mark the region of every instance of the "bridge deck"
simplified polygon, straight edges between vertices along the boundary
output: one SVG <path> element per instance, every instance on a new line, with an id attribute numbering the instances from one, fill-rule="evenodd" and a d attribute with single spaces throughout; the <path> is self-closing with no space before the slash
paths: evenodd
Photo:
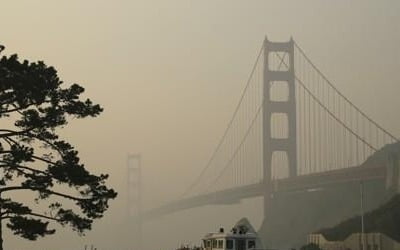
<path id="1" fill-rule="evenodd" d="M 268 185 L 265 183 L 257 183 L 223 190 L 174 201 L 163 206 L 147 211 L 144 215 L 144 219 L 151 219 L 182 210 L 208 205 L 217 204 L 231 204 L 238 203 L 243 199 L 262 196 L 266 193 L 266 189 L 268 186 L 272 189 L 272 193 L 297 192 L 301 192 L 313 189 L 322 188 L 341 183 L 355 182 L 380 179 L 385 179 L 386 173 L 386 167 L 382 166 L 358 166 L 356 167 L 346 168 L 317 173 L 306 175 L 301 175 L 296 177 L 274 180 Z"/>

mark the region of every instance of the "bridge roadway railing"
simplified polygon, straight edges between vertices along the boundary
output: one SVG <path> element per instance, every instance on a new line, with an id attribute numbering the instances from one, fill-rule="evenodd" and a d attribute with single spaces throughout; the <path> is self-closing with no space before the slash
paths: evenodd
<path id="1" fill-rule="evenodd" d="M 296 176 L 296 177 L 273 180 L 268 184 L 262 182 L 223 190 L 195 196 L 171 202 L 160 207 L 147 211 L 142 214 L 144 220 L 151 220 L 169 214 L 183 210 L 208 205 L 224 205 L 238 203 L 243 199 L 262 196 L 266 193 L 266 188 L 272 188 L 272 193 L 279 193 L 302 192 L 313 189 L 328 188 L 329 186 L 336 185 L 343 183 L 356 182 L 381 179 L 384 180 L 387 175 L 387 169 L 385 165 L 373 165 L 371 166 L 359 166 L 334 170 L 318 173 Z"/>

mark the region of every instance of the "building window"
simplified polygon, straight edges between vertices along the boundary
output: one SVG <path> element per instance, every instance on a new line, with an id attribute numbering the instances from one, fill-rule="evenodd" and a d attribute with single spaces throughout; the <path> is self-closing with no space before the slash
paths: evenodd
<path id="1" fill-rule="evenodd" d="M 233 249 L 233 240 L 229 239 L 230 240 L 226 240 L 226 248 L 229 249 Z"/>
<path id="2" fill-rule="evenodd" d="M 217 248 L 217 240 L 215 239 L 213 239 L 212 246 L 213 248 Z"/>
<path id="3" fill-rule="evenodd" d="M 212 241 L 208 240 L 207 241 L 206 247 L 209 248 L 211 247 L 211 242 Z"/>
<path id="4" fill-rule="evenodd" d="M 223 240 L 218 240 L 218 248 L 221 249 L 223 248 Z"/>
<path id="5" fill-rule="evenodd" d="M 255 247 L 255 241 L 253 240 L 249 240 L 248 243 L 248 249 L 254 249 Z"/>

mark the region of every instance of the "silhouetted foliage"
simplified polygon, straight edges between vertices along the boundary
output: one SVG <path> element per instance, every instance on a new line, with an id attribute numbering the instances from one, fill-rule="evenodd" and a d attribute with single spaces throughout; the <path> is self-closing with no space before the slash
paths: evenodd
<path id="1" fill-rule="evenodd" d="M 7 221 L 6 225 L 17 235 L 30 240 L 35 240 L 39 236 L 43 236 L 55 233 L 55 229 L 49 229 L 49 222 L 56 222 L 62 225 L 68 225 L 81 234 L 86 230 L 90 229 L 94 219 L 100 218 L 107 209 L 109 200 L 116 197 L 116 192 L 104 185 L 108 175 L 95 175 L 90 173 L 80 161 L 77 150 L 69 143 L 59 137 L 58 130 L 66 125 L 69 117 L 76 118 L 94 117 L 102 113 L 102 108 L 90 100 L 81 100 L 80 97 L 85 89 L 77 84 L 62 88 L 63 83 L 59 78 L 55 69 L 40 62 L 20 61 L 16 55 L 3 56 L 0 60 L 0 118 L 4 127 L 0 128 L 0 166 L 2 175 L 0 177 L 0 221 Z M 35 202 L 47 205 L 45 209 L 37 209 L 28 202 L 16 200 L 12 193 L 17 190 L 36 193 Z M 75 204 L 69 204 L 75 209 L 64 209 L 68 200 Z M 0 237 L 0 249 L 2 249 L 2 238 Z"/>
<path id="2" fill-rule="evenodd" d="M 400 195 L 396 195 L 388 202 L 377 209 L 367 213 L 364 215 L 365 232 L 368 233 L 372 232 L 383 233 L 395 240 L 400 241 Z M 320 234 L 321 233 L 329 240 L 344 240 L 350 235 L 354 233 L 359 233 L 361 230 L 361 216 L 357 216 L 343 222 L 332 228 L 320 230 Z"/>
<path id="3" fill-rule="evenodd" d="M 310 244 L 305 245 L 300 248 L 300 250 L 321 250 L 321 248 L 317 245 L 313 243 L 308 243 Z"/>

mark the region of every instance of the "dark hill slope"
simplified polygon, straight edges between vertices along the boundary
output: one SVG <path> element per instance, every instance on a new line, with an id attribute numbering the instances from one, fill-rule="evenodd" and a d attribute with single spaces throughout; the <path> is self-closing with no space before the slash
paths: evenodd
<path id="1" fill-rule="evenodd" d="M 374 210 L 365 214 L 364 216 L 365 230 L 366 233 L 373 232 L 378 232 L 383 233 L 395 240 L 400 241 L 400 195 L 395 195 L 392 199 L 385 204 Z M 361 216 L 357 216 L 342 222 L 333 228 L 323 229 L 318 232 L 322 233 L 326 239 L 331 240 L 343 240 L 353 233 L 361 232 Z"/>

